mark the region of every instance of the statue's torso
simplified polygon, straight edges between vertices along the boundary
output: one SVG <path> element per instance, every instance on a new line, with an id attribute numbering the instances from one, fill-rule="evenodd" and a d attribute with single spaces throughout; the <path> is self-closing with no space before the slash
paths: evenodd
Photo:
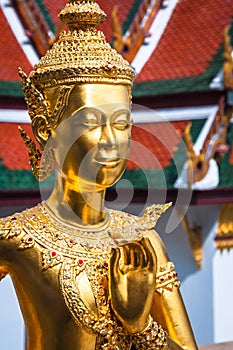
<path id="1" fill-rule="evenodd" d="M 107 224 L 96 232 L 84 232 L 72 226 L 68 226 L 58 222 L 53 221 L 42 204 L 36 207 L 2 220 L 0 224 L 0 235 L 2 239 L 0 246 L 1 265 L 11 274 L 16 290 L 24 317 L 27 331 L 27 349 L 40 350 L 82 350 L 100 349 L 100 343 L 107 342 L 106 333 L 114 333 L 120 349 L 130 349 L 130 341 L 127 336 L 122 330 L 109 306 L 108 293 L 108 269 L 110 253 L 112 247 L 140 237 L 144 228 L 143 224 L 138 218 L 125 213 L 114 211 L 109 211 L 109 219 Z M 103 337 L 96 337 L 96 334 L 103 334 Z"/>

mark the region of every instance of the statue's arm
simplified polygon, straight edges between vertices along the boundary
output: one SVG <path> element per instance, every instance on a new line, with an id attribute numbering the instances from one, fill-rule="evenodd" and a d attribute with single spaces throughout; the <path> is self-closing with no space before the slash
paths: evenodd
<path id="1" fill-rule="evenodd" d="M 0 240 L 0 281 L 8 274 L 8 270 L 6 262 L 5 253 L 6 244 L 7 242 L 2 241 L 4 240 Z"/>
<path id="2" fill-rule="evenodd" d="M 14 220 L 10 217 L 6 217 L 8 218 L 0 218 L 0 281 L 8 274 L 10 269 L 10 265 L 12 265 L 14 260 L 14 255 L 16 244 L 14 238 L 17 237 L 18 233 L 18 229 L 16 229 L 17 225 L 18 225 L 18 221 Z M 12 224 L 13 221 L 15 224 Z"/>
<path id="3" fill-rule="evenodd" d="M 171 337 L 171 344 L 169 348 L 176 349 L 176 345 L 172 341 L 178 344 L 181 348 L 187 350 L 198 350 L 189 320 L 179 289 L 179 285 L 173 265 L 169 260 L 166 249 L 158 234 L 154 231 L 149 231 L 147 235 L 156 253 L 157 259 L 157 267 L 156 290 L 152 307 L 151 314 L 155 321 L 158 322 L 168 333 L 170 339 Z M 159 276 L 161 277 L 158 281 Z"/>
<path id="4" fill-rule="evenodd" d="M 8 270 L 7 270 L 6 266 L 1 266 L 0 264 L 0 281 L 8 274 Z"/>

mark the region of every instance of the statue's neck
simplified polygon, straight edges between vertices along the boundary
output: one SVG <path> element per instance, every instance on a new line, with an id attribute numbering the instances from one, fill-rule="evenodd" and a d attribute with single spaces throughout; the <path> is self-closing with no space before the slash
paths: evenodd
<path id="1" fill-rule="evenodd" d="M 51 195 L 46 203 L 49 208 L 57 218 L 69 224 L 86 226 L 93 225 L 101 225 L 105 220 L 104 202 L 105 196 L 105 190 L 97 190 L 96 186 L 93 186 L 89 184 L 83 184 L 80 179 L 76 181 L 72 180 L 68 178 L 61 177 L 57 177 L 55 186 Z"/>

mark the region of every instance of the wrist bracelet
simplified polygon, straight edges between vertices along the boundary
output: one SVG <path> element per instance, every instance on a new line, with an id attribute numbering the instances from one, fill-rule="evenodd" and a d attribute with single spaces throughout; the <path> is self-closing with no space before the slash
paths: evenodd
<path id="1" fill-rule="evenodd" d="M 153 319 L 150 315 L 149 318 L 148 326 L 141 332 L 131 335 L 131 340 L 137 349 L 154 350 L 163 350 L 168 349 L 167 338 L 167 332 L 163 330 L 163 329 L 157 322 L 153 321 Z"/>

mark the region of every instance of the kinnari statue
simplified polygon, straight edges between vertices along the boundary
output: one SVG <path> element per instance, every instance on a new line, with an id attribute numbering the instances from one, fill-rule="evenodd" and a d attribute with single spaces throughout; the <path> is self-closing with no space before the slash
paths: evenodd
<path id="1" fill-rule="evenodd" d="M 21 128 L 21 134 L 29 151 L 30 162 L 35 176 L 42 182 L 55 168 L 55 185 L 50 197 L 35 207 L 0 220 L 0 268 L 1 276 L 9 274 L 13 280 L 25 322 L 27 350 L 82 350 L 177 349 L 193 350 L 197 348 L 179 289 L 179 283 L 173 263 L 169 261 L 165 248 L 154 228 L 157 219 L 171 204 L 149 206 L 141 218 L 119 211 L 104 209 L 105 189 L 116 183 L 123 173 L 129 151 L 131 134 L 131 88 L 135 73 L 127 62 L 107 43 L 102 32 L 96 30 L 96 26 L 105 19 L 105 15 L 94 0 L 74 1 L 70 0 L 60 14 L 60 18 L 70 30 L 61 34 L 59 39 L 34 68 L 28 77 L 20 70 L 25 97 L 28 107 L 33 132 L 40 147 L 41 152 Z"/>

